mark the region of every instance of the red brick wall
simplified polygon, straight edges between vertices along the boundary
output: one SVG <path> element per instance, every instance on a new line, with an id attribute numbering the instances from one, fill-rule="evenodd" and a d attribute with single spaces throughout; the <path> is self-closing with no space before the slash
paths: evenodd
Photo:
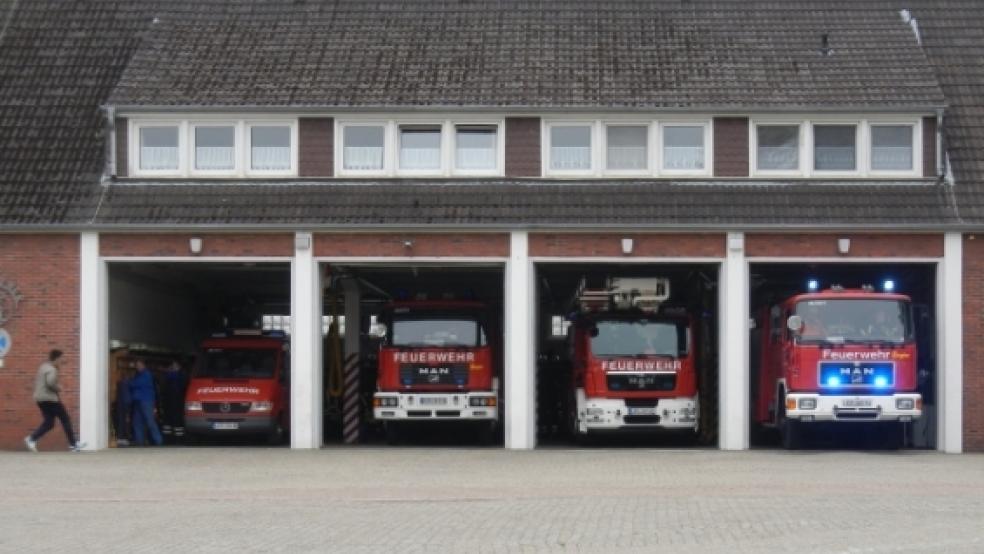
<path id="1" fill-rule="evenodd" d="M 826 234 L 747 234 L 745 238 L 745 254 L 750 257 L 837 257 L 852 258 L 875 257 L 943 257 L 943 236 L 939 234 L 890 234 L 828 233 Z M 838 238 L 851 238 L 850 250 L 847 255 L 839 255 L 837 249 Z"/>
<path id="2" fill-rule="evenodd" d="M 337 256 L 363 256 L 367 257 L 390 256 L 396 257 L 411 256 L 501 257 L 507 257 L 509 253 L 509 236 L 505 234 L 459 233 L 437 234 L 415 233 L 383 234 L 346 234 L 325 233 L 314 235 L 314 256 L 332 257 Z M 404 245 L 407 240 L 412 241 L 410 249 Z"/>
<path id="3" fill-rule="evenodd" d="M 299 118 L 299 177 L 329 177 L 333 175 L 334 161 L 334 126 L 332 118 Z"/>
<path id="4" fill-rule="evenodd" d="M 541 163 L 541 139 L 540 134 L 541 126 L 539 118 L 531 117 L 506 118 L 505 127 L 505 176 L 510 177 L 540 177 L 542 172 Z"/>
<path id="5" fill-rule="evenodd" d="M 723 257 L 725 253 L 725 234 L 642 234 L 638 233 L 600 234 L 558 233 L 530 233 L 529 256 L 615 257 Z M 634 240 L 632 255 L 623 255 L 621 245 L 621 238 L 630 238 Z"/>
<path id="6" fill-rule="evenodd" d="M 714 155 L 713 167 L 715 176 L 734 177 L 749 177 L 749 120 L 745 118 L 715 118 L 713 131 Z"/>
<path id="7" fill-rule="evenodd" d="M 964 449 L 968 451 L 984 452 L 984 235 L 970 239 L 971 235 L 965 235 L 963 242 L 963 377 L 963 429 Z"/>
<path id="8" fill-rule="evenodd" d="M 78 404 L 79 328 L 79 237 L 75 235 L 0 235 L 0 281 L 13 284 L 24 297 L 12 319 L 2 326 L 11 334 L 12 346 L 0 371 L 0 449 L 23 449 L 22 439 L 41 422 L 40 413 L 32 398 L 34 374 L 51 349 L 61 349 L 65 354 L 60 380 L 63 391 L 61 396 L 70 414 L 77 435 L 79 422 Z M 64 450 L 68 447 L 59 424 L 40 441 L 39 446 L 46 450 Z"/>
<path id="9" fill-rule="evenodd" d="M 923 121 L 922 129 L 923 133 L 923 166 L 924 176 L 929 177 L 936 177 L 936 156 L 937 152 L 936 119 L 932 117 L 925 117 Z"/>
<path id="10" fill-rule="evenodd" d="M 193 237 L 203 238 L 201 256 L 265 256 L 292 257 L 294 253 L 293 234 L 183 234 L 101 234 L 100 239 L 100 256 L 190 256 L 189 239 Z"/>
<path id="11" fill-rule="evenodd" d="M 115 152 L 116 160 L 115 162 L 116 176 L 125 178 L 128 174 L 128 120 L 124 118 L 116 118 L 115 123 L 115 129 L 116 139 Z"/>

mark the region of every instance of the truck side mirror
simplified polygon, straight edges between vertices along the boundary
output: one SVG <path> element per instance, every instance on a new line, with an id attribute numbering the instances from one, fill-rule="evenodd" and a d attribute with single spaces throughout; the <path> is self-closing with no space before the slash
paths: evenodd
<path id="1" fill-rule="evenodd" d="M 797 315 L 791 315 L 787 320 L 787 328 L 795 333 L 799 333 L 803 328 L 804 324 L 801 316 Z"/>
<path id="2" fill-rule="evenodd" d="M 385 324 L 381 323 L 377 323 L 371 331 L 370 336 L 377 338 L 384 338 L 387 333 L 387 328 Z"/>

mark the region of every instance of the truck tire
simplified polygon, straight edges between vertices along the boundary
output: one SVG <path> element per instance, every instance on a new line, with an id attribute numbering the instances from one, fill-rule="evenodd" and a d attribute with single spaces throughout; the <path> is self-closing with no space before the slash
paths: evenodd
<path id="1" fill-rule="evenodd" d="M 400 442 L 399 430 L 395 424 L 391 422 L 385 422 L 384 425 L 384 431 L 385 441 L 387 445 L 394 446 L 398 445 Z"/>
<path id="2" fill-rule="evenodd" d="M 882 427 L 876 431 L 880 431 L 877 444 L 882 450 L 899 450 L 905 447 L 905 437 L 904 433 L 905 429 L 903 423 L 893 422 L 882 424 Z"/>
<path id="3" fill-rule="evenodd" d="M 286 436 L 285 429 L 281 422 L 281 418 L 278 417 L 278 419 L 272 430 L 267 434 L 266 441 L 269 446 L 278 446 L 284 444 Z"/>
<path id="4" fill-rule="evenodd" d="M 800 448 L 801 444 L 801 427 L 798 421 L 787 418 L 783 415 L 779 429 L 781 443 L 783 448 L 787 450 L 795 450 Z"/>
<path id="5" fill-rule="evenodd" d="M 496 427 L 495 423 L 490 423 L 486 424 L 480 424 L 478 436 L 479 443 L 484 446 L 491 446 L 495 444 L 496 440 Z"/>

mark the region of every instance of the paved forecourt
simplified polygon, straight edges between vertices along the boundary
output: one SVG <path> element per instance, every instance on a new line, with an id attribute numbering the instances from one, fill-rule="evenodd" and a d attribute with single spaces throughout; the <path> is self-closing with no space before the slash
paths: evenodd
<path id="1" fill-rule="evenodd" d="M 108 451 L 91 454 L 0 452 L 0 552 L 74 550 L 148 552 L 152 551 L 511 552 L 570 551 L 597 552 L 736 552 L 861 553 L 945 551 L 970 554 L 984 551 L 984 455 L 949 456 L 930 452 L 811 452 L 624 449 L 510 451 L 478 448 L 354 448 L 314 451 L 256 448 L 175 448 Z"/>

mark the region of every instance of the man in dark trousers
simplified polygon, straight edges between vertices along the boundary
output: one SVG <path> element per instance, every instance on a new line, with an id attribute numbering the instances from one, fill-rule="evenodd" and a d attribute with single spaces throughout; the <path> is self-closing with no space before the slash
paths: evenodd
<path id="1" fill-rule="evenodd" d="M 149 430 L 152 443 L 159 446 L 164 442 L 158 427 L 154 411 L 156 403 L 156 387 L 154 378 L 143 360 L 139 360 L 137 364 L 137 372 L 129 383 L 130 393 L 133 407 L 132 420 L 134 445 L 141 446 L 145 444 L 145 433 Z"/>
<path id="2" fill-rule="evenodd" d="M 58 371 L 61 365 L 62 351 L 56 349 L 50 351 L 47 361 L 40 365 L 35 380 L 33 397 L 42 413 L 43 421 L 39 427 L 24 439 L 26 447 L 33 452 L 37 452 L 37 441 L 46 433 L 53 428 L 55 417 L 61 422 L 70 450 L 74 452 L 80 451 L 85 445 L 78 442 L 74 434 L 70 418 L 59 396 L 61 389 L 58 383 Z"/>

